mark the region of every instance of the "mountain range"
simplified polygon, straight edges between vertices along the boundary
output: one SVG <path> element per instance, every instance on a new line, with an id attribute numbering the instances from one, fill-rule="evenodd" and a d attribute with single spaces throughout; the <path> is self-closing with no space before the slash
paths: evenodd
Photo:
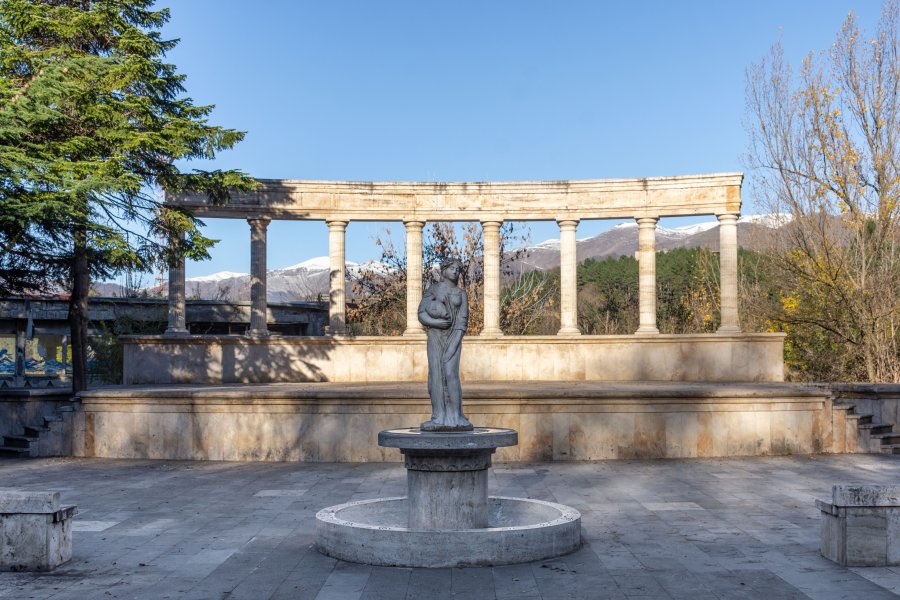
<path id="1" fill-rule="evenodd" d="M 329 291 L 329 257 L 313 258 L 289 267 L 267 271 L 267 300 L 274 302 L 283 302 L 327 298 Z M 589 258 L 601 259 L 635 254 L 638 248 L 638 228 L 636 223 L 623 223 L 593 237 L 577 240 L 577 260 L 581 262 Z M 250 274 L 224 271 L 186 279 L 186 293 L 189 298 L 232 301 L 249 300 Z M 656 244 L 658 252 L 678 248 L 705 248 L 718 251 L 718 223 L 710 222 L 674 228 L 656 227 Z M 510 271 L 514 273 L 558 268 L 560 259 L 559 240 L 553 239 L 511 252 Z M 759 249 L 770 238 L 772 231 L 778 227 L 780 220 L 777 215 L 753 215 L 740 218 L 737 225 L 738 244 L 744 248 Z M 346 290 L 350 290 L 349 279 L 366 271 L 387 274 L 391 268 L 375 260 L 360 264 L 347 261 L 348 283 Z M 94 284 L 94 291 L 102 295 L 117 296 L 125 295 L 121 285 L 110 283 Z M 150 295 L 163 295 L 165 290 L 163 285 L 144 289 Z"/>

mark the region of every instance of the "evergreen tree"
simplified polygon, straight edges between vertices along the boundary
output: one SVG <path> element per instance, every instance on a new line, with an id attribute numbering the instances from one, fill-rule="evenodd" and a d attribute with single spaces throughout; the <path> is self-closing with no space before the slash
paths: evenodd
<path id="1" fill-rule="evenodd" d="M 178 161 L 213 157 L 216 151 L 232 147 L 244 137 L 242 132 L 211 125 L 206 120 L 213 106 L 197 106 L 185 95 L 184 78 L 164 57 L 178 42 L 163 39 L 158 29 L 170 18 L 168 9 L 153 10 L 153 0 L 0 0 L 0 292 L 37 291 L 61 284 L 70 292 L 70 320 L 73 349 L 73 385 L 76 392 L 87 388 L 87 307 L 91 278 L 106 277 L 126 269 L 147 270 L 171 260 L 173 251 L 194 259 L 205 258 L 212 241 L 198 232 L 199 222 L 187 213 L 164 207 L 160 190 L 203 190 L 216 202 L 227 201 L 229 189 L 248 189 L 253 181 L 239 171 L 180 171 Z"/>

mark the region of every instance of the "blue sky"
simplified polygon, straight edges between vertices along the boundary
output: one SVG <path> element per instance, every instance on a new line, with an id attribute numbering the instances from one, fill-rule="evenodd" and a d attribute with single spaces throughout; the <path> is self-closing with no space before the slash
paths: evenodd
<path id="1" fill-rule="evenodd" d="M 210 163 L 194 162 L 186 166 L 241 169 L 260 178 L 441 181 L 593 179 L 742 171 L 747 138 L 743 126 L 745 69 L 763 56 L 781 33 L 787 57 L 797 65 L 809 51 L 828 49 L 849 9 L 855 11 L 864 30 L 872 31 L 881 11 L 880 2 L 852 0 L 630 2 L 426 1 L 330 2 L 218 0 L 169 0 L 172 17 L 163 35 L 182 39 L 168 57 L 187 77 L 188 94 L 198 103 L 217 105 L 210 122 L 248 132 L 245 141 Z M 327 228 L 323 222 L 278 221 L 269 226 L 268 268 L 280 268 L 327 253 Z M 221 240 L 210 261 L 188 264 L 188 277 L 223 271 L 249 271 L 249 228 L 245 221 L 209 219 L 206 233 Z M 384 224 L 352 223 L 347 232 L 347 258 L 358 262 L 379 256 L 372 240 Z M 555 223 L 531 224 L 531 238 L 536 243 L 559 235 Z M 600 232 L 617 222 L 592 221 L 579 225 L 580 239 Z M 757 212 L 745 184 L 744 213 Z M 402 242 L 403 225 L 392 225 L 395 241 Z M 690 222 L 669 220 L 668 227 Z"/>

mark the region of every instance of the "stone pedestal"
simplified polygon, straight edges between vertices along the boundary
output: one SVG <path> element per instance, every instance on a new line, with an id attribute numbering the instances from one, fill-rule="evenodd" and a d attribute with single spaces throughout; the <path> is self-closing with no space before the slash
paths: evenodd
<path id="1" fill-rule="evenodd" d="M 828 559 L 845 566 L 884 566 L 900 564 L 900 485 L 834 485 L 832 491 L 831 503 L 816 500 L 816 506 L 822 511 L 821 552 Z"/>
<path id="2" fill-rule="evenodd" d="M 71 559 L 72 553 L 71 525 L 75 510 L 75 506 L 60 506 L 60 492 L 31 492 L 0 489 L 0 571 L 49 571 Z"/>
<path id="3" fill-rule="evenodd" d="M 476 428 L 467 432 L 424 432 L 417 428 L 380 431 L 378 441 L 380 446 L 398 448 L 404 454 L 407 471 L 408 496 L 401 498 L 377 498 L 328 507 L 316 513 L 316 546 L 321 552 L 338 559 L 375 565 L 437 568 L 498 565 L 532 561 L 567 554 L 581 546 L 580 514 L 570 507 L 537 500 L 488 496 L 487 471 L 491 464 L 491 456 L 497 447 L 517 445 L 518 433 L 511 429 Z"/>
<path id="4" fill-rule="evenodd" d="M 409 511 L 408 527 L 415 529 L 456 530 L 488 527 L 488 498 L 487 471 L 491 464 L 491 457 L 497 447 L 512 446 L 518 444 L 518 433 L 510 429 L 477 428 L 469 432 L 424 432 L 416 428 L 383 431 L 379 433 L 378 446 L 399 448 L 404 457 L 407 476 Z"/>

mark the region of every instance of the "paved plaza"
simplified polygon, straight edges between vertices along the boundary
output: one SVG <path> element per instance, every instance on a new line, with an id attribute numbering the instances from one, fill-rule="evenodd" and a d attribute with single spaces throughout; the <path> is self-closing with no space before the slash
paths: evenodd
<path id="1" fill-rule="evenodd" d="M 319 554 L 313 547 L 316 510 L 353 500 L 405 494 L 405 470 L 400 463 L 327 464 L 70 459 L 7 460 L 0 463 L 0 487 L 34 490 L 61 490 L 64 503 L 77 504 L 73 560 L 51 573 L 0 573 L 0 598 L 102 599 L 106 598 L 267 599 L 392 599 L 495 598 L 505 600 L 581 598 L 657 599 L 814 598 L 880 599 L 900 596 L 900 568 L 843 568 L 819 556 L 819 515 L 813 499 L 829 497 L 832 483 L 895 483 L 900 481 L 900 459 L 882 455 L 832 455 L 807 457 L 497 464 L 491 474 L 491 494 L 557 501 L 582 511 L 585 546 L 575 553 L 551 560 L 495 568 L 429 569 L 383 568 L 337 561 Z"/>

